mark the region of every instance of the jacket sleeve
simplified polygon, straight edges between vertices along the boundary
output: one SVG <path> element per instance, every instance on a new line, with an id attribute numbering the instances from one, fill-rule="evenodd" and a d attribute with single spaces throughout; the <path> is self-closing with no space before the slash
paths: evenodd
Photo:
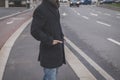
<path id="1" fill-rule="evenodd" d="M 33 16 L 33 18 L 31 26 L 31 34 L 35 39 L 44 43 L 45 44 L 50 45 L 48 46 L 52 45 L 53 39 L 52 37 L 47 35 L 42 29 L 44 26 L 46 22 L 46 20 L 44 16 L 39 12 L 41 11 L 35 10 Z"/>

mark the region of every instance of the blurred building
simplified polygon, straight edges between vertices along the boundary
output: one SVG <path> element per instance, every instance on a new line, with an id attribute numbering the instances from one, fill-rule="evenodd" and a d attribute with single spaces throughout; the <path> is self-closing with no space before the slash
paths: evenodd
<path id="1" fill-rule="evenodd" d="M 0 0 L 0 7 L 4 7 L 5 5 L 5 0 Z"/>
<path id="2" fill-rule="evenodd" d="M 41 0 L 0 0 L 0 7 L 7 7 L 5 8 L 10 7 L 15 7 L 13 6 L 18 7 L 25 7 L 27 3 L 28 1 L 30 5 L 30 7 L 36 6 L 35 5 L 35 4 L 39 3 L 37 2 Z"/>

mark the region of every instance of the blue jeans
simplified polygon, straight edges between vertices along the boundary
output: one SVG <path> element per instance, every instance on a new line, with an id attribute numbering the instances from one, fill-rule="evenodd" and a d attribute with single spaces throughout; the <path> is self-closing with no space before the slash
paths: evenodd
<path id="1" fill-rule="evenodd" d="M 48 69 L 49 68 L 44 68 L 44 76 L 43 80 L 56 80 L 57 75 L 58 71 L 58 68 Z"/>

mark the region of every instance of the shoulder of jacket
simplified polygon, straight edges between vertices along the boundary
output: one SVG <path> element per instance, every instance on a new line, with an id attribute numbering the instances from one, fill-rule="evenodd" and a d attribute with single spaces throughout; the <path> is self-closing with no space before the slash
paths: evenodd
<path id="1" fill-rule="evenodd" d="M 44 15 L 44 14 L 48 13 L 46 11 L 46 7 L 43 5 L 39 5 L 35 10 L 36 13 L 40 13 Z"/>

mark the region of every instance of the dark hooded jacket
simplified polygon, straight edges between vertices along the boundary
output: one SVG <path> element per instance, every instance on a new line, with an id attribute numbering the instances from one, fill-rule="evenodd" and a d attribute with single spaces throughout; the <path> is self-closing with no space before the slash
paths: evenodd
<path id="1" fill-rule="evenodd" d="M 64 45 L 64 40 L 63 38 L 64 36 L 61 28 L 60 21 L 60 15 L 57 7 L 53 6 L 51 3 L 46 0 L 43 0 L 42 4 L 36 8 L 35 12 L 34 10 L 33 18 L 31 26 L 31 34 L 36 40 L 41 41 L 40 46 L 40 50 L 39 54 L 38 61 L 40 61 L 41 66 L 45 67 L 46 68 L 54 68 L 59 67 L 63 64 L 67 62 L 65 62 Z M 58 44 L 54 45 L 52 44 L 53 40 L 58 40 L 63 41 L 63 43 L 62 44 Z"/>

